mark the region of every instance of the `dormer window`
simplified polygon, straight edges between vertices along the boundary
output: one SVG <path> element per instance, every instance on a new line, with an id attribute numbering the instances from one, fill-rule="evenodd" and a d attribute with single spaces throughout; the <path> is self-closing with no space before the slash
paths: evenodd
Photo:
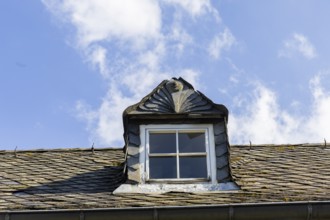
<path id="1" fill-rule="evenodd" d="M 208 182 L 213 180 L 215 174 L 214 143 L 214 139 L 208 134 L 213 133 L 212 125 L 143 125 L 140 127 L 141 133 L 141 139 L 144 139 L 141 145 L 142 150 L 140 160 L 142 166 L 141 169 L 145 177 L 145 181 L 156 182 Z"/>
<path id="2" fill-rule="evenodd" d="M 122 184 L 114 193 L 125 192 L 147 193 L 151 192 L 186 191 L 184 192 L 231 190 L 238 188 L 232 181 L 229 160 L 229 147 L 227 132 L 228 110 L 224 105 L 214 103 L 182 78 L 174 78 L 162 82 L 139 102 L 127 108 L 123 113 L 126 164 L 124 172 L 127 177 L 126 184 Z"/>

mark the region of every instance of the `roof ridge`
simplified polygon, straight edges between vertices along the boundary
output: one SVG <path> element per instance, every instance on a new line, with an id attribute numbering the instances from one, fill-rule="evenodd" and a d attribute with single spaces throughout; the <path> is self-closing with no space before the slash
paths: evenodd
<path id="1" fill-rule="evenodd" d="M 229 146 L 234 147 L 241 147 L 243 148 L 248 147 L 246 148 L 255 147 L 323 147 L 323 148 L 328 146 L 329 145 L 325 145 L 324 143 L 304 143 L 300 144 L 250 144 L 232 144 Z"/>

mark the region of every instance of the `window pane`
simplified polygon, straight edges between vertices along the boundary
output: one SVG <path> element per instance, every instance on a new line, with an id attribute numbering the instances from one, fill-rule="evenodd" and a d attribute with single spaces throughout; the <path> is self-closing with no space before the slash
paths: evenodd
<path id="1" fill-rule="evenodd" d="M 179 158 L 180 168 L 180 178 L 207 178 L 207 170 L 206 157 L 200 157 L 184 156 L 186 157 L 181 157 Z"/>
<path id="2" fill-rule="evenodd" d="M 162 179 L 177 178 L 177 174 L 176 157 L 149 157 L 149 173 L 150 171 L 149 177 L 152 179 Z"/>
<path id="3" fill-rule="evenodd" d="M 150 133 L 149 136 L 149 141 L 150 153 L 175 153 L 176 151 L 176 134 L 174 133 Z"/>
<path id="4" fill-rule="evenodd" d="M 189 133 L 179 133 L 179 151 L 180 153 L 193 152 L 204 152 L 206 151 L 205 144 L 205 133 L 203 132 L 193 132 Z"/>

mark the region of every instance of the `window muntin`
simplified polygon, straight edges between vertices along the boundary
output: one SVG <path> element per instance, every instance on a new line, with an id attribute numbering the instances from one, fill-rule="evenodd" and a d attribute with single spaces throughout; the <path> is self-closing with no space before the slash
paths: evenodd
<path id="1" fill-rule="evenodd" d="M 211 173 L 210 169 L 211 169 L 210 153 L 209 128 L 204 126 L 203 128 L 192 129 L 156 128 L 148 128 L 145 130 L 146 134 L 146 142 L 145 169 L 147 180 L 167 180 L 171 181 L 182 180 L 198 180 L 205 181 L 210 179 Z"/>

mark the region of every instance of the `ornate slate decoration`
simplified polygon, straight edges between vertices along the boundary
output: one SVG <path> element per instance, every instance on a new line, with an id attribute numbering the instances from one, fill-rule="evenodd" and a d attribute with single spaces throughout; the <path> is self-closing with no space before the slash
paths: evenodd
<path id="1" fill-rule="evenodd" d="M 195 91 L 192 85 L 191 85 L 182 78 L 178 79 L 174 78 L 170 80 L 165 80 L 154 90 L 148 95 L 135 105 L 129 107 L 125 110 L 124 114 L 144 113 L 164 113 L 171 114 L 175 113 L 177 114 L 198 113 L 202 112 L 204 113 L 211 112 L 224 115 L 226 118 L 228 115 L 228 111 L 224 105 L 218 105 L 214 103 L 199 91 Z"/>
<path id="2" fill-rule="evenodd" d="M 170 80 L 165 80 L 161 83 L 149 94 L 138 103 L 127 108 L 123 114 L 124 130 L 126 161 L 126 169 L 128 176 L 128 182 L 133 183 L 139 183 L 141 179 L 139 167 L 139 149 L 141 141 L 139 127 L 140 124 L 155 123 L 160 123 L 158 118 L 162 118 L 161 123 L 171 123 L 178 124 L 182 123 L 189 124 L 204 123 L 213 124 L 217 169 L 217 178 L 218 182 L 226 182 L 231 181 L 229 162 L 229 146 L 226 126 L 228 115 L 228 109 L 223 105 L 219 105 L 214 103 L 199 91 L 194 90 L 193 86 L 181 78 L 174 78 Z M 154 119 L 144 120 L 145 116 L 155 115 Z M 198 117 L 188 118 L 193 114 L 198 114 Z M 168 116 L 179 116 L 174 119 Z M 184 116 L 188 116 L 183 119 L 179 119 Z M 135 120 L 137 116 L 140 120 Z M 134 120 L 131 116 L 135 116 Z M 163 114 L 167 117 L 162 117 Z"/>
<path id="3" fill-rule="evenodd" d="M 170 80 L 163 85 L 144 102 L 139 105 L 138 108 L 141 111 L 153 112 L 172 113 L 185 113 L 201 111 L 210 110 L 212 109 L 212 105 L 206 100 L 197 92 L 185 85 L 179 80 Z"/>

